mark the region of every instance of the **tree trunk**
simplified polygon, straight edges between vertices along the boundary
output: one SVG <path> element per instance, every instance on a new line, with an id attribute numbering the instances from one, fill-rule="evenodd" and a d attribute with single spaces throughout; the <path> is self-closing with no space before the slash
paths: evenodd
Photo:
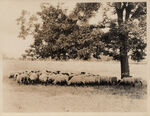
<path id="1" fill-rule="evenodd" d="M 128 77 L 130 76 L 129 65 L 128 58 L 127 54 L 123 56 L 122 56 L 120 60 L 121 66 L 121 78 Z"/>
<path id="2" fill-rule="evenodd" d="M 120 55 L 121 72 L 121 78 L 128 77 L 130 76 L 129 66 L 128 57 L 128 50 L 127 45 L 128 47 L 128 41 L 127 43 L 128 39 L 128 33 L 124 34 L 120 34 L 120 38 L 119 36 L 121 42 Z M 118 19 L 118 24 L 120 28 L 121 26 L 121 25 L 123 22 L 123 11 L 126 10 L 125 21 L 127 21 L 129 17 L 131 10 L 130 6 L 129 5 L 128 7 L 126 2 L 123 2 L 122 7 L 118 7 L 120 8 L 116 7 L 116 8 Z"/>
<path id="3" fill-rule="evenodd" d="M 128 56 L 127 43 L 127 39 L 129 39 L 125 37 L 127 36 L 119 36 L 121 37 L 122 47 L 120 49 L 120 54 L 121 58 L 120 56 L 121 70 L 121 78 L 128 77 L 130 76 L 129 64 L 128 60 Z"/>

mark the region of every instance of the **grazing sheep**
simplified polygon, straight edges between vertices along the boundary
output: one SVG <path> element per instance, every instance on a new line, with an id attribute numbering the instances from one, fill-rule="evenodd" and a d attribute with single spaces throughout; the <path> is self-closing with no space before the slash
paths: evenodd
<path id="1" fill-rule="evenodd" d="M 103 84 L 101 85 L 105 84 L 109 84 L 110 82 L 110 78 L 107 76 L 101 76 L 100 80 L 100 84 Z"/>
<path id="2" fill-rule="evenodd" d="M 115 85 L 119 82 L 118 81 L 117 77 L 113 77 L 104 76 L 100 77 L 100 83 L 102 84 L 106 84 Z"/>
<path id="3" fill-rule="evenodd" d="M 40 79 L 41 84 L 43 84 L 47 85 L 48 83 L 48 77 L 49 77 L 48 73 L 44 72 L 40 74 L 42 75 L 39 76 L 39 81 Z"/>
<path id="4" fill-rule="evenodd" d="M 29 72 L 27 71 L 20 73 L 24 75 L 24 77 L 22 79 L 22 83 L 25 84 L 29 84 Z"/>
<path id="5" fill-rule="evenodd" d="M 32 83 L 30 84 L 34 84 L 37 83 L 39 75 L 37 74 L 39 73 L 33 72 L 31 71 L 29 74 L 29 81 Z"/>
<path id="6" fill-rule="evenodd" d="M 79 75 L 75 75 L 77 76 L 73 76 L 67 83 L 68 85 L 73 84 L 82 84 L 80 83 L 85 84 L 85 79 L 84 78 L 86 77 Z"/>
<path id="7" fill-rule="evenodd" d="M 27 75 L 23 73 L 19 73 L 19 74 L 16 79 L 17 83 L 20 83 L 18 84 L 23 83 L 24 80 L 26 76 Z"/>
<path id="8" fill-rule="evenodd" d="M 108 82 L 112 85 L 116 85 L 118 81 L 117 78 L 118 77 L 110 77 L 110 82 Z"/>
<path id="9" fill-rule="evenodd" d="M 55 78 L 53 82 L 53 84 L 62 83 L 63 82 L 67 83 L 68 81 L 68 76 L 66 75 L 58 74 Z"/>
<path id="10" fill-rule="evenodd" d="M 143 83 L 143 82 L 141 78 L 139 76 L 138 78 L 134 78 L 134 86 L 137 85 L 139 85 L 139 83 L 142 87 Z"/>
<path id="11" fill-rule="evenodd" d="M 18 75 L 22 74 L 18 72 L 17 71 L 14 75 L 14 80 L 16 80 Z"/>
<path id="12" fill-rule="evenodd" d="M 50 83 L 49 84 L 53 82 L 55 79 L 57 75 L 56 75 L 53 73 L 49 73 L 48 76 L 47 80 L 48 82 L 46 83 Z"/>
<path id="13" fill-rule="evenodd" d="M 89 84 L 97 82 L 96 81 L 96 77 L 92 76 L 85 76 L 84 80 L 85 82 L 85 84 Z"/>
<path id="14" fill-rule="evenodd" d="M 14 78 L 15 75 L 16 74 L 11 72 L 9 75 L 9 78 Z"/>
<path id="15" fill-rule="evenodd" d="M 16 82 L 20 84 L 22 80 L 23 76 L 22 75 L 18 75 L 16 79 Z"/>
<path id="16" fill-rule="evenodd" d="M 84 76 L 86 77 L 84 79 L 86 84 L 100 84 L 100 79 L 101 79 L 99 75 L 93 75 L 89 74 Z"/>
<path id="17" fill-rule="evenodd" d="M 12 71 L 9 75 L 9 78 L 13 78 L 16 79 L 18 75 L 22 74 L 24 72 L 13 72 L 12 74 Z"/>
<path id="18" fill-rule="evenodd" d="M 119 83 L 120 86 L 120 84 L 125 85 L 133 85 L 134 83 L 134 82 L 133 78 L 129 77 L 125 77 L 125 78 L 120 79 L 118 83 Z"/>
<path id="19" fill-rule="evenodd" d="M 140 84 L 142 87 L 142 83 L 141 78 L 127 77 L 124 78 L 120 80 L 119 79 L 119 84 L 127 85 L 131 85 L 134 86 L 138 84 Z"/>
<path id="20" fill-rule="evenodd" d="M 101 76 L 97 75 L 96 76 L 95 82 L 98 84 L 102 83 L 101 82 Z"/>

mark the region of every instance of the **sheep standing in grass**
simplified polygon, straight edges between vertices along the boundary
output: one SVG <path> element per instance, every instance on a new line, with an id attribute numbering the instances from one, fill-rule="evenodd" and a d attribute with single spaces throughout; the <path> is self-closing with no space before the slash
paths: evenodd
<path id="1" fill-rule="evenodd" d="M 85 75 L 84 80 L 85 80 L 85 84 L 100 84 L 100 76 L 99 75 L 95 75 L 87 74 L 89 75 Z"/>
<path id="2" fill-rule="evenodd" d="M 58 74 L 59 75 L 55 76 L 53 83 L 54 84 L 66 82 L 64 83 L 68 83 L 68 78 L 70 78 L 66 75 Z"/>
<path id="3" fill-rule="evenodd" d="M 20 72 L 16 78 L 17 83 L 19 83 L 19 84 L 24 82 L 25 77 L 26 79 L 26 74 L 25 74 L 22 72 L 21 74 Z"/>
<path id="4" fill-rule="evenodd" d="M 80 75 L 76 75 L 72 77 L 67 83 L 68 85 L 75 84 L 85 84 L 85 78 L 84 80 L 85 76 Z"/>
<path id="5" fill-rule="evenodd" d="M 100 81 L 101 84 L 106 84 L 115 85 L 119 82 L 118 81 L 117 77 L 111 77 L 105 76 L 101 76 Z"/>
<path id="6" fill-rule="evenodd" d="M 20 84 L 22 80 L 23 76 L 22 75 L 18 75 L 16 79 L 16 82 Z"/>
<path id="7" fill-rule="evenodd" d="M 36 71 L 26 71 L 27 76 L 25 82 L 26 80 L 26 84 L 32 84 L 36 83 L 38 77 L 36 73 Z"/>
<path id="8" fill-rule="evenodd" d="M 12 78 L 16 80 L 17 76 L 22 73 L 16 72 L 12 73 L 12 72 L 9 74 L 9 78 Z"/>
<path id="9" fill-rule="evenodd" d="M 100 84 L 103 84 L 101 85 L 105 84 L 109 84 L 110 82 L 110 78 L 107 76 L 101 76 L 100 80 Z"/>
<path id="10" fill-rule="evenodd" d="M 48 73 L 44 72 L 43 71 L 39 77 L 39 82 L 40 80 L 41 84 L 43 84 L 47 85 L 48 83 L 48 77 L 49 77 Z"/>
<path id="11" fill-rule="evenodd" d="M 140 78 L 128 77 L 126 77 L 124 78 L 120 80 L 119 79 L 119 84 L 128 85 L 130 85 L 134 86 L 138 84 L 140 84 L 142 87 L 142 82 Z"/>
<path id="12" fill-rule="evenodd" d="M 96 75 L 95 79 L 95 83 L 100 84 L 101 82 L 101 76 L 97 75 Z"/>
<path id="13" fill-rule="evenodd" d="M 16 73 L 10 73 L 9 76 L 9 78 L 14 78 L 15 74 Z"/>
<path id="14" fill-rule="evenodd" d="M 139 76 L 138 78 L 134 78 L 134 86 L 137 85 L 138 87 L 138 85 L 142 86 L 143 85 L 143 81 Z"/>
<path id="15" fill-rule="evenodd" d="M 32 72 L 29 73 L 29 80 L 31 84 L 33 84 L 37 83 L 38 79 L 38 74 L 37 73 L 32 71 Z"/>
<path id="16" fill-rule="evenodd" d="M 22 79 L 22 83 L 25 84 L 29 84 L 29 75 L 28 71 L 24 71 L 26 72 L 22 72 L 22 73 L 24 77 Z"/>
<path id="17" fill-rule="evenodd" d="M 50 83 L 54 83 L 52 82 L 56 79 L 55 78 L 57 75 L 53 73 L 49 73 L 48 76 L 47 80 L 48 82 L 46 83 L 52 84 Z"/>
<path id="18" fill-rule="evenodd" d="M 126 77 L 124 78 L 119 80 L 119 84 L 126 85 L 132 85 L 133 87 L 134 83 L 134 79 L 130 77 Z"/>
<path id="19" fill-rule="evenodd" d="M 22 73 L 16 72 L 14 75 L 14 80 L 18 79 L 17 78 L 17 76 L 18 76 Z"/>
<path id="20" fill-rule="evenodd" d="M 116 85 L 118 81 L 117 78 L 118 77 L 110 77 L 110 82 L 108 82 L 112 85 Z"/>
<path id="21" fill-rule="evenodd" d="M 96 77 L 95 76 L 87 75 L 84 77 L 84 81 L 86 85 L 87 84 L 95 83 L 96 79 Z"/>

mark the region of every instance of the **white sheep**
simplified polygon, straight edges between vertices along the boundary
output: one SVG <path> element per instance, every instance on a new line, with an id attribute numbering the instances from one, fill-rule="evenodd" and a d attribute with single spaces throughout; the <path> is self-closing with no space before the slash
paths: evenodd
<path id="1" fill-rule="evenodd" d="M 130 85 L 135 86 L 135 84 L 140 84 L 142 87 L 142 82 L 141 78 L 128 77 L 124 77 L 126 78 L 121 79 L 119 83 L 120 84 Z"/>
<path id="2" fill-rule="evenodd" d="M 105 76 L 101 76 L 100 79 L 100 83 L 103 84 L 109 84 L 113 85 L 117 84 L 118 80 L 117 77 L 111 77 Z"/>
<path id="3" fill-rule="evenodd" d="M 39 77 L 39 79 L 42 85 L 43 84 L 45 83 L 45 85 L 48 81 L 48 79 L 49 75 L 45 72 L 43 72 Z"/>
<path id="4" fill-rule="evenodd" d="M 18 75 L 22 74 L 18 72 L 17 71 L 14 75 L 14 80 L 16 80 Z"/>
<path id="5" fill-rule="evenodd" d="M 100 84 L 109 84 L 110 82 L 110 78 L 107 76 L 101 76 L 100 80 Z"/>
<path id="6" fill-rule="evenodd" d="M 53 83 L 54 84 L 65 82 L 68 83 L 68 79 L 69 77 L 67 75 L 59 74 L 56 76 L 55 77 Z"/>
<path id="7" fill-rule="evenodd" d="M 94 76 L 90 76 L 92 75 L 88 76 L 88 75 L 84 77 L 84 80 L 86 84 L 93 83 L 97 82 L 96 81 L 96 77 Z"/>
<path id="8" fill-rule="evenodd" d="M 95 83 L 100 84 L 101 80 L 101 77 L 98 75 L 94 75 L 90 77 L 93 79 L 93 83 Z"/>
<path id="9" fill-rule="evenodd" d="M 12 71 L 9 75 L 9 78 L 14 78 L 12 79 L 16 80 L 17 76 L 21 74 L 21 72 L 13 72 L 12 74 Z"/>
<path id="10" fill-rule="evenodd" d="M 17 83 L 22 83 L 24 79 L 26 76 L 27 75 L 23 73 L 19 73 L 17 77 L 16 78 Z"/>
<path id="11" fill-rule="evenodd" d="M 32 82 L 30 83 L 35 84 L 37 82 L 39 74 L 38 76 L 38 73 L 32 72 L 29 73 L 29 79 L 28 77 L 29 81 L 29 83 Z"/>
<path id="12" fill-rule="evenodd" d="M 101 82 L 101 76 L 97 75 L 96 77 L 96 81 L 99 85 Z"/>
<path id="13" fill-rule="evenodd" d="M 94 83 L 92 84 L 98 83 L 99 85 L 101 78 L 99 75 L 95 75 L 87 74 L 89 75 L 85 75 L 84 80 L 86 84 L 89 84 L 92 83 L 90 84 Z"/>
<path id="14" fill-rule="evenodd" d="M 143 86 L 144 82 L 144 79 L 143 81 L 141 77 L 138 77 L 134 79 L 134 85 L 137 86 L 135 85 L 139 86 L 137 85 Z"/>
<path id="15" fill-rule="evenodd" d="M 73 76 L 67 83 L 68 85 L 73 84 L 81 84 L 79 83 L 85 84 L 85 78 L 84 80 L 85 76 L 77 75 L 75 76 Z"/>
<path id="16" fill-rule="evenodd" d="M 28 71 L 23 72 L 19 73 L 19 74 L 23 76 L 21 80 L 22 83 L 24 84 L 28 84 L 29 82 L 29 75 Z"/>
<path id="17" fill-rule="evenodd" d="M 55 73 L 50 73 L 49 72 L 48 77 L 47 79 L 48 83 L 52 83 L 55 79 L 57 75 L 53 74 Z"/>

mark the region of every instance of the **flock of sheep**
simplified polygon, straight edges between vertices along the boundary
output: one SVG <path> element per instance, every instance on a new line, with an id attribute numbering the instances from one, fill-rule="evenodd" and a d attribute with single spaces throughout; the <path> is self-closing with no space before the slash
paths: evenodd
<path id="1" fill-rule="evenodd" d="M 40 71 L 41 70 L 38 70 L 34 71 L 29 71 L 19 72 L 11 73 L 9 76 L 9 78 L 13 78 L 17 83 L 22 84 L 42 84 L 46 85 L 51 84 L 55 84 L 53 85 L 59 84 L 64 85 L 62 84 L 71 85 L 105 85 L 103 84 L 110 85 L 118 85 L 122 84 L 125 85 L 129 85 L 136 86 L 134 85 L 138 83 L 138 84 L 142 85 L 142 83 L 141 79 L 137 78 L 129 77 L 121 79 L 117 79 L 117 77 L 106 77 L 98 75 L 96 75 L 84 72 L 78 73 L 65 73 L 58 71 L 53 72 L 51 71 L 46 70 Z"/>

